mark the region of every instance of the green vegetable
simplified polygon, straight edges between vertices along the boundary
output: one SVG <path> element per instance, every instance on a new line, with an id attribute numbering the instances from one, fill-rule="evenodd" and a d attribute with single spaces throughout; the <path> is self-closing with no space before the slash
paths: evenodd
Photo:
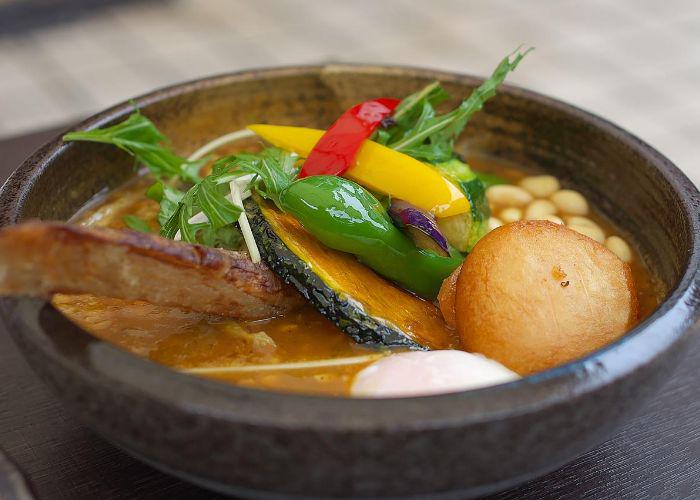
<path id="1" fill-rule="evenodd" d="M 151 230 L 147 222 L 140 218 L 136 216 L 132 215 L 127 215 L 123 217 L 124 224 L 130 229 L 150 234 Z"/>
<path id="2" fill-rule="evenodd" d="M 228 182 L 246 174 L 252 174 L 256 176 L 249 186 L 265 199 L 269 199 L 279 204 L 278 195 L 293 182 L 299 172 L 296 167 L 297 155 L 286 152 L 278 148 L 267 148 L 258 154 L 243 153 L 221 158 L 214 166 L 212 176 L 219 182 Z"/>
<path id="3" fill-rule="evenodd" d="M 236 222 L 244 209 L 234 204 L 226 197 L 230 190 L 230 182 L 246 174 L 251 174 L 255 176 L 249 184 L 248 189 L 254 189 L 263 197 L 276 200 L 277 194 L 290 184 L 296 176 L 296 156 L 275 148 L 269 148 L 257 154 L 243 153 L 225 157 L 216 162 L 210 175 L 198 182 L 185 193 L 169 187 L 162 183 L 157 183 L 150 187 L 147 195 L 160 203 L 159 221 L 161 225 L 161 236 L 173 239 L 179 231 L 183 241 L 200 243 L 206 245 L 234 249 L 241 245 L 241 233 L 229 225 Z M 204 222 L 191 222 L 193 215 L 201 211 L 207 217 Z"/>
<path id="4" fill-rule="evenodd" d="M 466 125 L 473 114 L 481 109 L 486 101 L 495 95 L 497 87 L 501 84 L 509 72 L 515 70 L 520 62 L 531 49 L 521 52 L 517 51 L 503 59 L 494 71 L 489 79 L 477 88 L 455 109 L 443 115 L 437 115 L 434 106 L 446 98 L 446 93 L 435 81 L 420 91 L 404 99 L 397 108 L 396 124 L 381 132 L 374 140 L 423 161 L 434 163 L 447 161 L 454 157 L 454 142 Z"/>
<path id="5" fill-rule="evenodd" d="M 443 257 L 431 251 L 420 249 L 392 223 L 381 203 L 365 189 L 352 181 L 336 176 L 311 176 L 293 182 L 279 194 L 279 208 L 295 217 L 305 228 L 325 245 L 333 249 L 354 254 L 358 260 L 386 278 L 395 282 L 405 289 L 429 299 L 435 299 L 443 281 L 462 262 L 461 258 Z"/>
<path id="6" fill-rule="evenodd" d="M 428 85 L 415 93 L 408 96 L 401 101 L 388 122 L 392 124 L 389 128 L 382 128 L 378 129 L 373 139 L 381 144 L 385 145 L 398 140 L 421 123 L 435 116 L 434 106 L 449 98 L 449 94 L 445 90 L 437 81 Z"/>
<path id="7" fill-rule="evenodd" d="M 200 229 L 197 235 L 197 241 L 201 244 L 206 246 L 235 250 L 240 249 L 243 243 L 243 237 L 237 227 L 233 225 L 228 225 L 215 229 L 211 226 L 204 227 Z"/>
<path id="8" fill-rule="evenodd" d="M 470 213 L 439 219 L 437 223 L 451 245 L 463 252 L 469 252 L 480 238 L 488 232 L 488 222 L 490 215 L 490 208 L 485 193 L 485 187 L 481 179 L 471 169 L 468 165 L 457 158 L 454 158 L 446 162 L 435 164 L 434 167 L 461 189 L 469 200 L 471 208 Z"/>
<path id="9" fill-rule="evenodd" d="M 495 174 L 488 173 L 482 172 L 475 172 L 476 177 L 483 183 L 485 189 L 495 185 L 508 184 L 508 181 L 501 177 Z"/>
<path id="10" fill-rule="evenodd" d="M 237 221 L 243 210 L 242 208 L 233 204 L 226 196 L 230 191 L 229 182 L 222 181 L 219 175 L 210 175 L 196 184 L 184 194 L 166 222 L 162 225 L 160 234 L 165 237 L 173 239 L 179 230 L 182 241 L 205 244 L 204 235 L 208 234 L 207 241 L 230 241 L 232 237 L 216 234 L 216 232 Z M 206 221 L 198 222 L 191 222 L 192 217 L 201 211 L 206 217 Z"/>
<path id="11" fill-rule="evenodd" d="M 146 196 L 158 202 L 160 206 L 160 209 L 157 218 L 160 225 L 163 227 L 176 211 L 185 194 L 183 191 L 169 186 L 160 182 L 156 182 L 146 191 Z"/>
<path id="12" fill-rule="evenodd" d="M 63 141 L 85 141 L 111 144 L 116 146 L 135 157 L 137 161 L 144 165 L 158 178 L 182 179 L 191 182 L 198 182 L 200 178 L 198 173 L 205 160 L 191 162 L 173 153 L 167 146 L 167 139 L 155 126 L 150 120 L 136 111 L 125 121 L 113 126 L 95 130 L 72 132 L 67 134 L 63 137 Z"/>

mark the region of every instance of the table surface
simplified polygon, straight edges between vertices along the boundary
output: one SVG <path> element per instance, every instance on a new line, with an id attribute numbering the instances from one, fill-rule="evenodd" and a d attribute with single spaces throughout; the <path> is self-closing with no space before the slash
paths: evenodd
<path id="1" fill-rule="evenodd" d="M 216 498 L 213 494 L 159 472 L 118 450 L 83 426 L 67 412 L 36 376 L 23 359 L 4 328 L 0 324 L 0 448 L 22 469 L 39 499 L 87 499 Z M 598 499 L 647 498 L 700 499 L 700 388 L 696 368 L 700 360 L 700 335 L 695 335 L 684 358 L 673 377 L 652 401 L 613 438 L 561 469 L 509 491 L 493 496 L 499 499 L 525 498 L 531 499 L 594 498 Z M 4 180 L 33 150 L 56 134 L 56 129 L 0 141 L 0 179 Z"/>

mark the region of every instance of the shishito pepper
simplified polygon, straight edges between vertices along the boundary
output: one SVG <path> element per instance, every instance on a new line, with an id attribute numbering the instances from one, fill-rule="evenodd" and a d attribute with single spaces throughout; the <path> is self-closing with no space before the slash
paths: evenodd
<path id="1" fill-rule="evenodd" d="M 322 175 L 308 177 L 294 181 L 280 192 L 277 198 L 278 207 L 293 216 L 312 234 L 328 247 L 353 254 L 363 263 L 385 278 L 422 297 L 432 300 L 436 297 L 442 283 L 463 260 L 458 257 L 444 257 L 430 251 L 419 249 L 392 223 L 383 206 L 374 196 L 361 186 L 347 179 L 335 176 Z"/>
<path id="2" fill-rule="evenodd" d="M 332 124 L 315 145 L 305 162 L 299 174 L 301 178 L 313 175 L 343 175 L 355 162 L 357 154 L 364 140 L 368 139 L 378 127 L 383 119 L 392 113 L 401 100 L 386 97 L 363 102 L 352 107 L 346 111 Z"/>
<path id="3" fill-rule="evenodd" d="M 371 190 L 404 200 L 440 218 L 461 214 L 470 211 L 470 203 L 460 189 L 434 169 L 418 160 L 369 140 L 365 140 L 357 153 L 355 164 L 346 171 L 344 176 Z M 248 128 L 270 143 L 285 150 L 295 152 L 306 159 L 324 133 L 322 130 L 299 127 L 265 125 L 250 125 Z"/>

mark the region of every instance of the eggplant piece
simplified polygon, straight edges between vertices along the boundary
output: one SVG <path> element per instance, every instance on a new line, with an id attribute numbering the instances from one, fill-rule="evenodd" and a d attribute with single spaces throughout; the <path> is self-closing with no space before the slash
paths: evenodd
<path id="1" fill-rule="evenodd" d="M 391 202 L 388 212 L 395 224 L 405 232 L 419 248 L 431 250 L 442 256 L 449 256 L 449 248 L 447 240 L 441 232 L 435 219 L 430 213 L 424 211 L 405 201 L 393 199 Z"/>

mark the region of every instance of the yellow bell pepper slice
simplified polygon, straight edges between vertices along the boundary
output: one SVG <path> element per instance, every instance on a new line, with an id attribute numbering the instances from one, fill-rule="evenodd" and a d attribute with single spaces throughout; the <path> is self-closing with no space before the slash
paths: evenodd
<path id="1" fill-rule="evenodd" d="M 463 193 L 453 184 L 433 168 L 409 156 L 369 140 L 365 140 L 357 155 L 355 164 L 346 171 L 344 176 L 370 189 L 408 202 L 439 217 L 447 217 L 467 212 L 471 209 L 469 202 Z M 300 127 L 255 124 L 246 127 L 268 142 L 282 149 L 296 153 L 302 157 L 307 157 L 323 134 L 323 130 Z"/>

